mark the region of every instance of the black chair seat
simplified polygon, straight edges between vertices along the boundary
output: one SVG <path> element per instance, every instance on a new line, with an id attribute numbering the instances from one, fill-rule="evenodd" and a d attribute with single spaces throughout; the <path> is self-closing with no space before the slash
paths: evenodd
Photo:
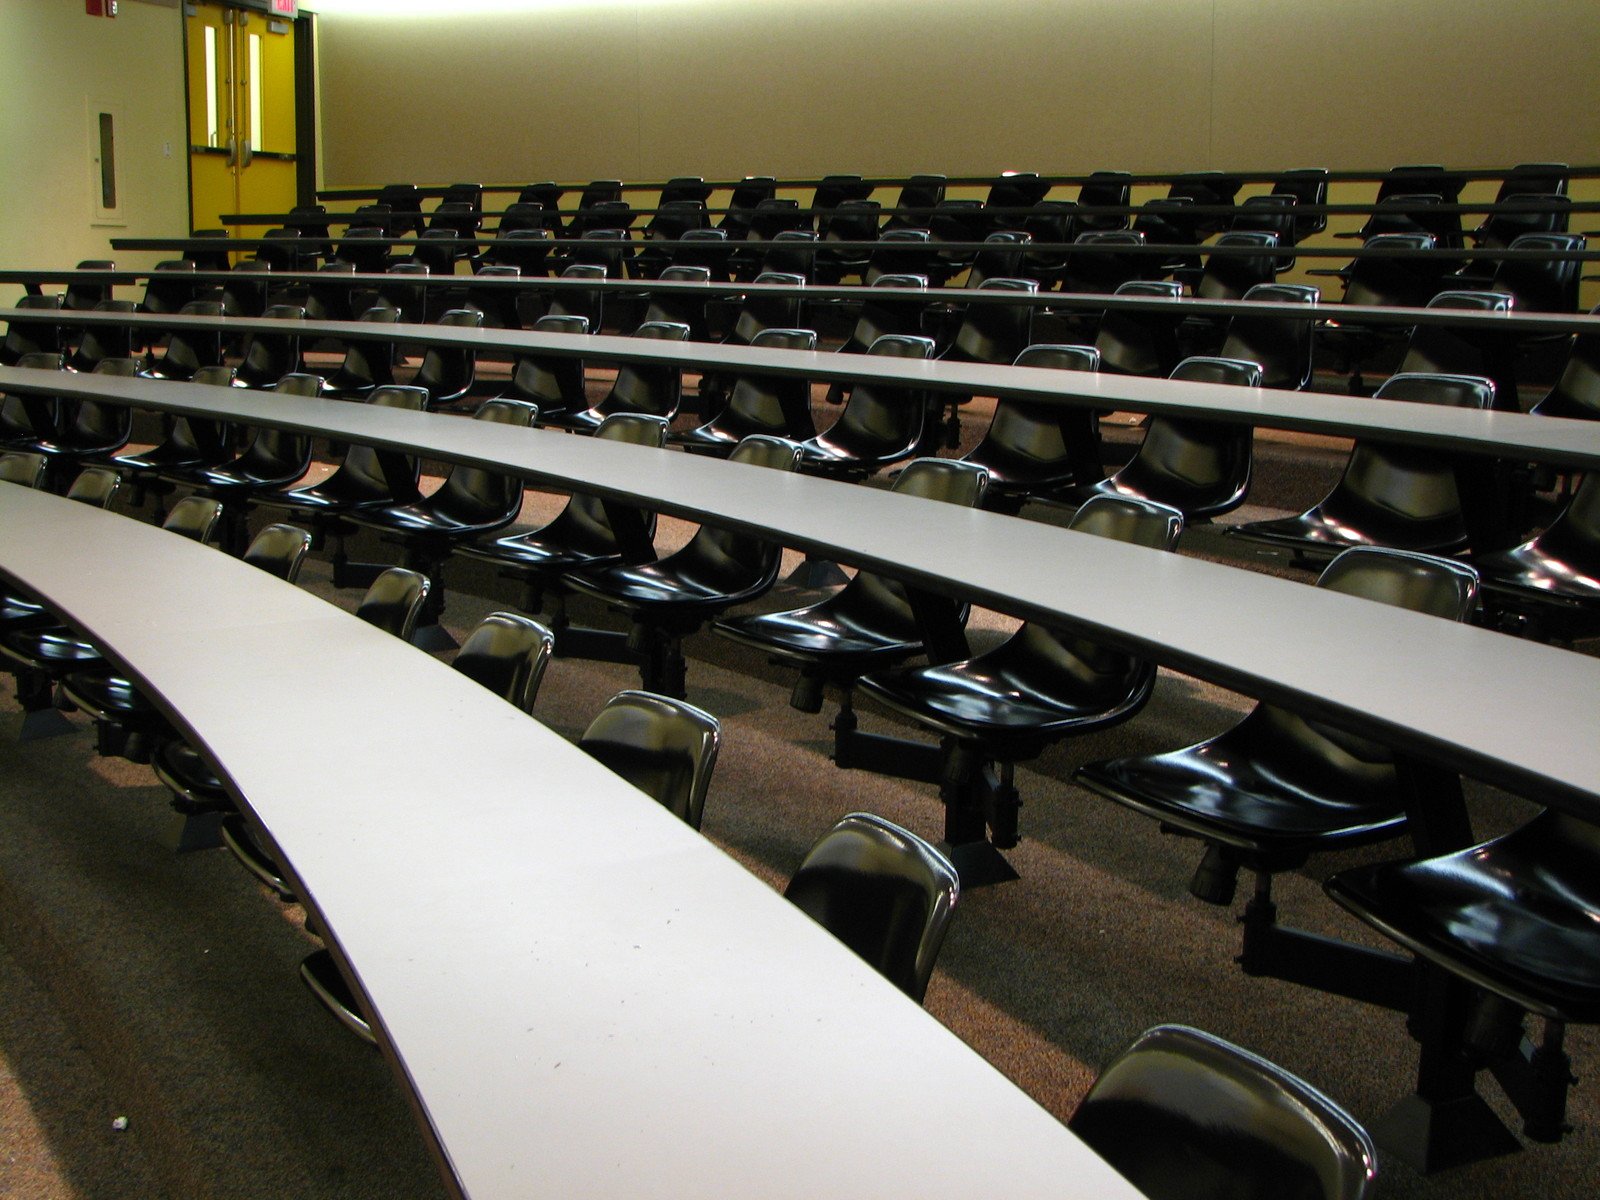
<path id="1" fill-rule="evenodd" d="M 1393 511 L 1346 494 L 1331 498 L 1298 516 L 1255 522 L 1239 527 L 1249 539 L 1304 552 L 1332 554 L 1353 546 L 1374 545 L 1439 554 L 1455 553 L 1467 546 L 1467 533 L 1459 511 L 1428 520 L 1397 520 Z"/>
<path id="2" fill-rule="evenodd" d="M 698 555 L 683 560 L 676 554 L 653 563 L 615 565 L 575 571 L 566 578 L 578 590 L 626 608 L 647 609 L 655 619 L 676 616 L 695 618 L 757 598 L 772 586 L 772 573 L 764 570 L 751 571 L 738 561 L 710 562 Z"/>
<path id="3" fill-rule="evenodd" d="M 1127 668 L 1102 675 L 1042 671 L 1032 643 L 1040 633 L 1029 626 L 991 653 L 962 662 L 896 670 L 863 677 L 859 685 L 874 698 L 944 735 L 983 742 L 998 756 L 1014 750 L 1024 754 L 1034 746 L 1070 733 L 1081 733 L 1119 723 L 1143 706 L 1151 692 L 1148 686 L 1130 686 Z M 1154 674 L 1141 664 L 1132 664 L 1135 674 Z"/>
<path id="4" fill-rule="evenodd" d="M 309 467 L 309 461 L 302 463 L 297 460 L 277 462 L 213 467 L 200 466 L 183 474 L 182 482 L 211 493 L 262 491 L 291 484 L 301 478 Z"/>
<path id="5" fill-rule="evenodd" d="M 80 669 L 90 664 L 105 661 L 101 649 L 69 628 L 62 626 L 49 626 L 42 628 L 10 629 L 0 640 L 0 655 L 30 670 L 41 671 L 57 676 L 68 671 Z"/>
<path id="6" fill-rule="evenodd" d="M 408 538 L 436 537 L 445 541 L 454 541 L 475 532 L 481 532 L 490 527 L 481 521 L 458 518 L 428 506 L 426 501 L 417 504 L 388 508 L 378 508 L 362 513 L 361 523 L 380 530 L 404 535 Z M 511 513 L 499 524 L 508 524 L 515 514 Z"/>
<path id="7" fill-rule="evenodd" d="M 1582 632 L 1600 616 L 1600 474 L 1589 473 L 1567 506 L 1551 525 L 1530 541 L 1504 550 L 1475 555 L 1471 561 L 1481 574 L 1492 604 L 1556 617 L 1572 626 L 1557 631 L 1568 635 Z"/>
<path id="8" fill-rule="evenodd" d="M 736 618 L 716 623 L 716 631 L 734 640 L 791 661 L 806 662 L 821 656 L 864 672 L 883 660 L 896 660 L 924 650 L 920 633 L 910 616 L 886 607 L 883 625 L 868 624 L 859 613 L 842 611 L 830 599 L 798 610 Z"/>
<path id="9" fill-rule="evenodd" d="M 96 672 L 79 669 L 62 681 L 62 686 L 67 698 L 96 721 L 107 721 L 127 725 L 142 719 L 153 721 L 161 719 L 158 711 L 130 679 L 114 672 Z"/>
<path id="10" fill-rule="evenodd" d="M 1180 830 L 1248 852 L 1287 858 L 1291 866 L 1314 846 L 1327 849 L 1393 837 L 1405 826 L 1405 811 L 1390 756 L 1379 747 L 1360 744 L 1361 754 L 1345 753 L 1336 763 L 1306 747 L 1306 723 L 1296 715 L 1264 705 L 1227 732 L 1185 749 L 1155 756 L 1117 759 L 1081 767 L 1074 776 L 1086 786 Z"/>
<path id="11" fill-rule="evenodd" d="M 173 804 L 181 810 L 194 812 L 211 811 L 233 811 L 234 804 L 225 791 L 220 780 L 211 770 L 197 750 L 180 737 L 164 740 L 154 754 L 151 765 L 159 779 L 173 794 Z"/>
<path id="12" fill-rule="evenodd" d="M 1384 864 L 1341 872 L 1324 885 L 1333 899 L 1409 950 L 1526 1009 L 1557 1020 L 1600 1023 L 1600 928 L 1594 917 L 1600 910 L 1600 828 L 1549 810 L 1518 831 L 1476 847 L 1423 861 Z"/>

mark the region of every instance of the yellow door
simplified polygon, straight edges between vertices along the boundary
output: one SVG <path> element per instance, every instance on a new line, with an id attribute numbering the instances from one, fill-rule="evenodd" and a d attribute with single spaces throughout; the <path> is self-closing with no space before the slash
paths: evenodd
<path id="1" fill-rule="evenodd" d="M 184 6 L 187 49 L 192 218 L 195 229 L 221 227 L 220 215 L 244 212 L 286 213 L 296 202 L 294 40 L 290 21 L 226 6 L 216 0 L 192 0 Z M 231 227 L 238 237 L 260 236 L 264 227 Z"/>

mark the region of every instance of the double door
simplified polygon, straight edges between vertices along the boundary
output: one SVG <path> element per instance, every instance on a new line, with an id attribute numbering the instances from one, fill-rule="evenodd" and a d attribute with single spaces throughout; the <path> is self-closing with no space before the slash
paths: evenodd
<path id="1" fill-rule="evenodd" d="M 243 212 L 286 212 L 295 204 L 296 194 L 295 42 L 292 21 L 232 7 L 214 0 L 185 0 L 192 222 L 195 229 L 220 227 L 220 215 Z M 239 236 L 259 236 L 260 228 L 238 227 L 231 230 Z"/>

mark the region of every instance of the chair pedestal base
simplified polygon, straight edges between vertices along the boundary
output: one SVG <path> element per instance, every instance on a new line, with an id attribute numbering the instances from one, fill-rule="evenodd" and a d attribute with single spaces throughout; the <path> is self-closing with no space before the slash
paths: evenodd
<path id="1" fill-rule="evenodd" d="M 1409 1095 L 1371 1126 L 1370 1132 L 1379 1145 L 1422 1175 L 1520 1151 L 1522 1146 L 1479 1095 L 1473 1094 L 1433 1102 L 1417 1094 Z"/>
<path id="2" fill-rule="evenodd" d="M 963 890 L 1014 881 L 1021 877 L 1000 851 L 988 840 L 955 844 L 941 842 L 937 845 L 956 869 Z"/>
<path id="3" fill-rule="evenodd" d="M 25 712 L 19 734 L 19 741 L 43 740 L 76 732 L 79 727 L 54 706 Z"/>
<path id="4" fill-rule="evenodd" d="M 436 621 L 430 624 L 417 626 L 410 635 L 409 642 L 418 648 L 430 652 L 445 651 L 457 648 L 459 644 L 453 635 Z"/>
<path id="5" fill-rule="evenodd" d="M 174 853 L 184 853 L 222 847 L 221 828 L 225 813 L 218 811 L 201 811 L 192 813 L 174 812 L 163 840 Z"/>

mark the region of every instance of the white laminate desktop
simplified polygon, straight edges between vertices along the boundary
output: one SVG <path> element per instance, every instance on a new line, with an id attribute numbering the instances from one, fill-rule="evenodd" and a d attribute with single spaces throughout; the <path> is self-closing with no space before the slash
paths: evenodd
<path id="1" fill-rule="evenodd" d="M 556 735 L 434 659 L 289 585 L 151 526 L 11 485 L 0 485 L 0 575 L 33 589 L 98 640 L 193 734 L 279 849 L 375 1007 L 378 1026 L 460 1193 L 478 1200 L 536 1197 L 952 1197 L 987 1194 L 1136 1200 L 1137 1193 L 1056 1121 L 906 997 L 709 842 Z"/>

